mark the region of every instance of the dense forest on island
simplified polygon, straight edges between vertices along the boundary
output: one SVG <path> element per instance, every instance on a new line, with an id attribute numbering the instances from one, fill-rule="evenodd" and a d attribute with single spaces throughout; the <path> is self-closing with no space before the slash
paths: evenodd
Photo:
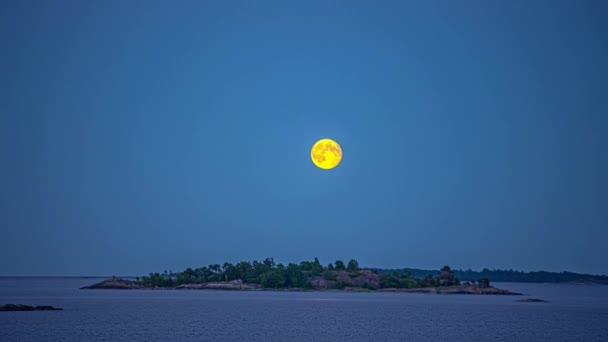
<path id="1" fill-rule="evenodd" d="M 351 287 L 372 290 L 387 288 L 418 288 L 459 285 L 460 282 L 447 265 L 440 270 L 418 277 L 406 272 L 396 272 L 388 273 L 377 270 L 361 268 L 356 260 L 351 259 L 347 262 L 339 260 L 323 266 L 316 257 L 313 261 L 303 261 L 297 264 L 293 263 L 284 264 L 275 262 L 273 258 L 267 258 L 261 261 L 242 261 L 235 264 L 227 262 L 223 264 L 213 264 L 197 268 L 188 268 L 180 272 L 175 273 L 166 271 L 162 273 L 151 273 L 147 276 L 137 279 L 138 284 L 147 287 L 172 287 L 187 284 L 201 284 L 215 282 L 233 282 L 237 281 L 250 284 L 259 284 L 262 288 L 277 289 L 287 289 L 291 288 L 306 289 L 343 289 Z M 489 287 L 489 279 L 481 278 L 473 281 L 467 281 L 467 284 L 474 284 L 481 287 Z"/>

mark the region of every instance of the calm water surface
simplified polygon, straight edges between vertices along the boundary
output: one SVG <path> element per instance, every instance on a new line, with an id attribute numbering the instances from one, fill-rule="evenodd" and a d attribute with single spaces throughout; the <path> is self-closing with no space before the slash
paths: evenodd
<path id="1" fill-rule="evenodd" d="M 0 278 L 0 303 L 61 306 L 65 311 L 35 312 L 0 312 L 0 341 L 220 341 L 517 341 L 608 341 L 608 286 L 592 285 L 538 284 L 503 283 L 494 285 L 550 301 L 546 303 L 519 303 L 514 301 L 522 297 L 504 296 L 429 295 L 421 294 L 313 292 L 308 293 L 286 292 L 253 292 L 146 290 L 77 290 L 81 286 L 93 284 L 98 279 L 60 278 Z"/>

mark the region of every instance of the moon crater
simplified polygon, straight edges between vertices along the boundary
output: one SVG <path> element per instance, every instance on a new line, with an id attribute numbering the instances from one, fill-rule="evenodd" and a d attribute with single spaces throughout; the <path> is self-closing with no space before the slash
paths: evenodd
<path id="1" fill-rule="evenodd" d="M 318 141 L 314 144 L 311 150 L 311 158 L 314 164 L 319 168 L 327 170 L 335 168 L 341 162 L 342 156 L 342 150 L 339 144 L 335 140 L 325 138 Z"/>

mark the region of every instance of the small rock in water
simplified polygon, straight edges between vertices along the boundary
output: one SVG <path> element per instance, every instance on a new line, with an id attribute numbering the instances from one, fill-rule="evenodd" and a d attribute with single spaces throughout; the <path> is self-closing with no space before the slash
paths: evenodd
<path id="1" fill-rule="evenodd" d="M 0 305 L 0 311 L 47 311 L 64 310 L 61 308 L 57 308 L 50 306 L 34 306 L 19 304 L 6 304 L 4 305 Z"/>
<path id="2" fill-rule="evenodd" d="M 534 298 L 526 298 L 522 299 L 518 299 L 517 302 L 546 302 L 545 300 Z"/>

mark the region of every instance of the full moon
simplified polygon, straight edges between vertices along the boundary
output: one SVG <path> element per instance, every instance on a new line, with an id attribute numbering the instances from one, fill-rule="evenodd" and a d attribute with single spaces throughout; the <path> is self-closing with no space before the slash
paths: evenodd
<path id="1" fill-rule="evenodd" d="M 321 139 L 314 144 L 311 150 L 311 158 L 313 163 L 319 168 L 327 170 L 335 168 L 341 162 L 342 156 L 342 151 L 340 145 L 336 141 L 329 139 Z"/>

